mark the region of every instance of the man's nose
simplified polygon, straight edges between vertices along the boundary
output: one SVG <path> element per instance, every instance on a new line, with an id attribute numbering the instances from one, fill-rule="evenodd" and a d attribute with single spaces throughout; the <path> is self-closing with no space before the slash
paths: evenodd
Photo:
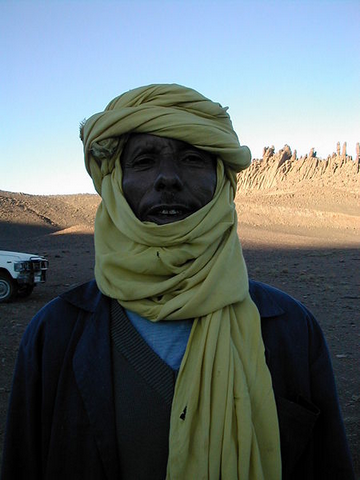
<path id="1" fill-rule="evenodd" d="M 159 191 L 164 190 L 175 190 L 179 191 L 183 188 L 183 184 L 180 173 L 177 166 L 174 161 L 169 160 L 165 160 L 159 165 L 159 169 L 155 181 L 155 189 Z"/>

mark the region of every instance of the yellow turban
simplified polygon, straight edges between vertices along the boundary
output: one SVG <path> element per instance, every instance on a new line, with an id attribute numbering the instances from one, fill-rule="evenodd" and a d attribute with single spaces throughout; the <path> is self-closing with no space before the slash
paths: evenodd
<path id="1" fill-rule="evenodd" d="M 118 144 L 113 140 L 130 132 L 147 133 L 155 135 L 184 141 L 198 148 L 220 156 L 227 167 L 236 173 L 250 166 L 251 155 L 248 147 L 240 145 L 229 116 L 224 108 L 220 104 L 212 102 L 194 90 L 175 84 L 170 85 L 152 85 L 135 89 L 117 97 L 109 103 L 103 112 L 93 115 L 84 125 L 82 131 L 82 139 L 84 143 L 85 161 L 87 171 L 93 179 L 96 190 L 100 194 L 102 178 L 114 169 L 114 156 L 110 159 L 108 154 L 118 153 Z"/>
<path id="2" fill-rule="evenodd" d="M 176 382 L 171 414 L 167 479 L 279 480 L 281 476 L 280 445 L 277 416 L 270 374 L 266 365 L 258 311 L 249 294 L 246 268 L 237 234 L 237 218 L 233 199 L 236 191 L 236 173 L 249 165 L 251 158 L 249 148 L 240 145 L 225 109 L 191 89 L 177 85 L 151 85 L 130 91 L 114 99 L 104 111 L 91 117 L 82 127 L 86 166 L 102 199 L 95 221 L 95 277 L 100 290 L 105 294 L 118 300 L 121 305 L 152 321 L 194 319 L 192 330 Z M 198 211 L 181 221 L 163 225 L 138 221 L 123 196 L 120 158 L 127 136 L 130 132 L 146 133 L 180 140 L 217 155 L 217 185 L 213 199 Z M 181 415 L 186 407 L 186 418 Z"/>

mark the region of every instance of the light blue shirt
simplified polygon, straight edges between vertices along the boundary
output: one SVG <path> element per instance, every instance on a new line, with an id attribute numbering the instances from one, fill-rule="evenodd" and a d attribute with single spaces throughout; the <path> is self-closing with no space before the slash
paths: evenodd
<path id="1" fill-rule="evenodd" d="M 131 311 L 126 310 L 127 316 L 140 335 L 159 357 L 173 369 L 178 370 L 185 352 L 193 322 L 192 320 L 166 321 L 152 322 Z"/>

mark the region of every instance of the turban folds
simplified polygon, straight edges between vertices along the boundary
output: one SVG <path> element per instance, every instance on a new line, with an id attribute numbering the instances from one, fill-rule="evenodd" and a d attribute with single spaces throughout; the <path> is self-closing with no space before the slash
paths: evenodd
<path id="1" fill-rule="evenodd" d="M 249 165 L 251 158 L 249 148 L 240 145 L 226 110 L 193 90 L 177 85 L 151 85 L 130 91 L 114 99 L 103 112 L 93 115 L 82 127 L 86 166 L 102 199 L 95 219 L 95 277 L 101 291 L 129 309 L 152 321 L 194 319 L 192 330 L 176 382 L 171 414 L 167 479 L 278 480 L 281 476 L 280 445 L 276 410 L 270 374 L 266 365 L 258 312 L 249 295 L 247 273 L 237 232 L 237 217 L 233 200 L 236 189 L 236 173 Z M 182 140 L 217 156 L 217 184 L 213 199 L 207 205 L 183 220 L 164 225 L 142 222 L 136 218 L 123 195 L 120 156 L 128 135 L 133 132 L 144 133 Z M 186 419 L 182 414 L 186 408 Z"/>
<path id="2" fill-rule="evenodd" d="M 109 157 L 103 158 L 101 152 L 107 153 L 107 147 L 111 146 L 109 150 L 118 153 L 117 144 L 113 139 L 132 132 L 153 134 L 159 136 L 181 140 L 199 148 L 221 157 L 226 167 L 232 170 L 235 174 L 249 166 L 251 159 L 250 150 L 245 146 L 240 146 L 239 142 L 226 109 L 211 101 L 194 90 L 177 85 L 151 85 L 132 90 L 113 99 L 103 112 L 93 115 L 85 124 L 83 128 L 83 138 L 85 154 L 85 162 L 88 173 L 92 176 L 96 190 L 100 193 L 102 178 L 114 169 L 114 162 Z"/>

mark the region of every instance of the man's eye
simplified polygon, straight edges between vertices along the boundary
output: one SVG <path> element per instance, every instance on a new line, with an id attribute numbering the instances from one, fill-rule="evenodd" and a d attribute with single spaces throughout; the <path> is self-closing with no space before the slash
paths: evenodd
<path id="1" fill-rule="evenodd" d="M 190 165 L 203 165 L 204 163 L 204 159 L 199 155 L 193 154 L 189 154 L 185 156 L 184 156 L 182 160 L 186 163 Z"/>
<path id="2" fill-rule="evenodd" d="M 141 156 L 136 158 L 131 162 L 133 167 L 138 168 L 145 168 L 150 166 L 154 164 L 154 158 L 150 156 Z"/>

